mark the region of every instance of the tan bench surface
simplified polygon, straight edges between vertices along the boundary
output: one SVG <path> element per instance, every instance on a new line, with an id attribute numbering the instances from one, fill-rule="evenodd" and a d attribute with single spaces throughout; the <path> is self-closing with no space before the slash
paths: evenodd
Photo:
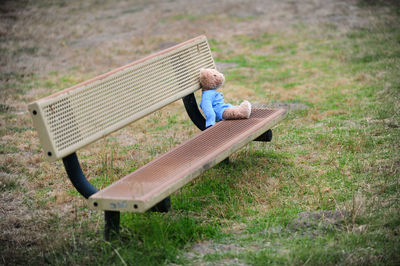
<path id="1" fill-rule="evenodd" d="M 89 198 L 89 206 L 95 209 L 106 210 L 144 212 L 169 195 L 186 184 L 206 170 L 214 166 L 223 160 L 235 151 L 247 144 L 271 128 L 286 116 L 286 112 L 284 109 L 253 109 L 251 118 L 243 120 L 229 120 L 220 122 L 195 136 L 195 137 L 181 144 L 170 151 L 116 182 L 95 194 Z"/>
<path id="2" fill-rule="evenodd" d="M 29 104 L 29 109 L 32 116 L 33 122 L 48 160 L 53 161 L 60 159 L 93 142 L 155 111 L 200 89 L 199 72 L 201 68 L 215 68 L 215 66 L 207 40 L 205 36 L 200 36 L 124 66 L 62 91 Z"/>

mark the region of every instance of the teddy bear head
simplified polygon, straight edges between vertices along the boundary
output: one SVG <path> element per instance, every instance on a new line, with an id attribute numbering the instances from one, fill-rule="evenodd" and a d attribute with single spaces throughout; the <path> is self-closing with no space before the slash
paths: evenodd
<path id="1" fill-rule="evenodd" d="M 200 83 L 203 90 L 219 89 L 218 88 L 224 83 L 225 79 L 223 74 L 214 69 L 201 69 L 200 72 Z"/>

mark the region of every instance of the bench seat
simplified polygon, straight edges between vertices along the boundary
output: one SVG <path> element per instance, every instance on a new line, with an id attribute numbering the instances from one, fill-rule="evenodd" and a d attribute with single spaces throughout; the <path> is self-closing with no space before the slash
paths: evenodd
<path id="1" fill-rule="evenodd" d="M 89 199 L 89 206 L 94 209 L 102 210 L 119 211 L 144 212 L 148 210 L 156 204 L 186 184 L 206 170 L 214 166 L 226 158 L 231 154 L 258 137 L 271 128 L 285 117 L 286 113 L 285 109 L 270 109 L 261 108 L 252 110 L 251 118 L 243 120 L 230 120 L 222 121 L 200 133 L 193 138 L 179 145 L 170 151 L 159 157 L 130 174 L 100 191 L 92 195 Z"/>

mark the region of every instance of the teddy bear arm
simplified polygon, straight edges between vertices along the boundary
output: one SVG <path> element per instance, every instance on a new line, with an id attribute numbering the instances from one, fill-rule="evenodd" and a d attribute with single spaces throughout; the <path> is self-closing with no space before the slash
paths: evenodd
<path id="1" fill-rule="evenodd" d="M 200 106 L 206 118 L 206 128 L 215 124 L 216 122 L 216 114 L 212 106 L 212 101 L 206 100 L 202 100 Z"/>

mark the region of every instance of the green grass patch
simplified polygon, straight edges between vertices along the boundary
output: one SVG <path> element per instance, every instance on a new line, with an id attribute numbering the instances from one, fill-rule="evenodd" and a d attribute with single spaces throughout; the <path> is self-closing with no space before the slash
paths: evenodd
<path id="1" fill-rule="evenodd" d="M 241 67 L 245 67 L 259 69 L 263 69 L 276 68 L 282 64 L 281 60 L 278 58 L 274 56 L 267 57 L 267 56 L 245 55 L 239 55 L 228 59 L 222 60 L 220 61 L 222 62 L 231 63 L 235 63 L 239 65 Z"/>
<path id="2" fill-rule="evenodd" d="M 19 149 L 16 147 L 12 145 L 8 145 L 0 144 L 0 154 L 4 154 L 15 153 L 19 152 Z"/>
<path id="3" fill-rule="evenodd" d="M 235 40 L 239 41 L 243 46 L 249 46 L 252 48 L 258 49 L 270 45 L 275 41 L 276 41 L 276 38 L 281 37 L 277 34 L 265 33 L 261 33 L 263 34 L 254 36 L 244 35 L 240 35 L 234 36 Z"/>

